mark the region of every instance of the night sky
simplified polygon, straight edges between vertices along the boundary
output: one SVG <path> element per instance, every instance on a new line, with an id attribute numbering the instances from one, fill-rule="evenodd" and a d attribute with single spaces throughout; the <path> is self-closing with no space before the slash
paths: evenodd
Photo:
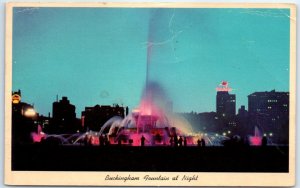
<path id="1" fill-rule="evenodd" d="M 38 112 L 45 115 L 52 111 L 52 102 L 56 101 L 56 96 L 67 96 L 76 107 L 77 118 L 85 106 L 121 104 L 134 108 L 138 106 L 146 80 L 147 54 L 149 59 L 149 79 L 158 83 L 164 90 L 168 99 L 173 101 L 174 111 L 179 112 L 204 112 L 215 111 L 216 88 L 222 80 L 227 80 L 237 97 L 237 109 L 242 105 L 247 105 L 247 95 L 256 91 L 268 91 L 272 90 L 289 91 L 289 9 L 283 9 L 144 9 L 122 8 L 14 8 L 13 23 L 13 90 L 22 89 L 22 101 L 33 104 Z M 151 52 L 147 52 L 149 43 L 153 46 Z"/>

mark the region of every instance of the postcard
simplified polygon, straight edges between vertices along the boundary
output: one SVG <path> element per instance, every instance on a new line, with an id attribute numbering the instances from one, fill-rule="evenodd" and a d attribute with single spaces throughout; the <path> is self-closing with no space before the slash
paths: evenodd
<path id="1" fill-rule="evenodd" d="M 56 185 L 79 186 L 293 186 L 295 182 L 296 48 L 296 9 L 294 4 L 265 4 L 163 3 L 7 3 L 6 9 L 5 110 L 5 185 Z"/>

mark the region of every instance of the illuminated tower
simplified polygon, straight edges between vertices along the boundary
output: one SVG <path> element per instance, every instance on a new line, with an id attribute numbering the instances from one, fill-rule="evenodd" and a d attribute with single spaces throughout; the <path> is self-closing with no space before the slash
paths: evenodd
<path id="1" fill-rule="evenodd" d="M 12 144 L 23 144 L 32 143 L 31 134 L 33 132 L 37 130 L 34 122 L 36 121 L 38 117 L 38 113 L 35 111 L 33 106 L 27 103 L 21 101 L 21 91 L 19 90 L 15 92 L 12 92 L 12 131 Z"/>
<path id="2" fill-rule="evenodd" d="M 216 101 L 216 111 L 219 117 L 226 118 L 232 117 L 235 116 L 236 112 L 236 98 L 235 94 L 229 94 L 229 91 L 233 90 L 228 86 L 228 82 L 226 81 L 222 81 L 220 85 L 216 88 L 217 92 Z"/>

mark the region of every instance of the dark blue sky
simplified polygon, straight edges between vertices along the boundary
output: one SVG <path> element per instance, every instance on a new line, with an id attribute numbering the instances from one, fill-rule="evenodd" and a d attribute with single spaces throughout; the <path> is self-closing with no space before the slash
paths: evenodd
<path id="1" fill-rule="evenodd" d="M 285 9 L 139 9 L 121 8 L 15 8 L 13 18 L 13 90 L 22 89 L 22 101 L 35 104 L 35 107 L 42 115 L 52 111 L 52 103 L 57 96 L 67 96 L 77 108 L 77 117 L 86 106 L 93 106 L 97 104 L 110 104 L 117 103 L 127 105 L 132 109 L 138 105 L 145 82 L 147 62 L 147 42 L 151 42 L 153 46 L 150 56 L 149 76 L 151 80 L 157 81 L 165 91 L 169 99 L 173 101 L 175 111 L 186 112 L 194 111 L 202 112 L 215 110 L 215 89 L 222 80 L 227 80 L 237 96 L 237 108 L 241 105 L 247 105 L 247 95 L 255 91 L 269 91 L 273 89 L 284 91 L 289 91 L 289 10 Z"/>

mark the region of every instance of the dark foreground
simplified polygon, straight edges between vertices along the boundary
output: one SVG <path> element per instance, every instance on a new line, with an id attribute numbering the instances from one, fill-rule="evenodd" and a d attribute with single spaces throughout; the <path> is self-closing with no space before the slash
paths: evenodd
<path id="1" fill-rule="evenodd" d="M 288 172 L 288 147 L 240 147 L 236 148 L 218 147 L 207 147 L 203 148 L 195 147 L 184 147 L 180 148 L 164 147 L 119 147 L 115 146 L 107 147 L 62 146 L 34 145 L 23 145 L 21 146 L 13 147 L 12 162 L 12 170 L 27 171 L 140 171 L 189 172 Z"/>

